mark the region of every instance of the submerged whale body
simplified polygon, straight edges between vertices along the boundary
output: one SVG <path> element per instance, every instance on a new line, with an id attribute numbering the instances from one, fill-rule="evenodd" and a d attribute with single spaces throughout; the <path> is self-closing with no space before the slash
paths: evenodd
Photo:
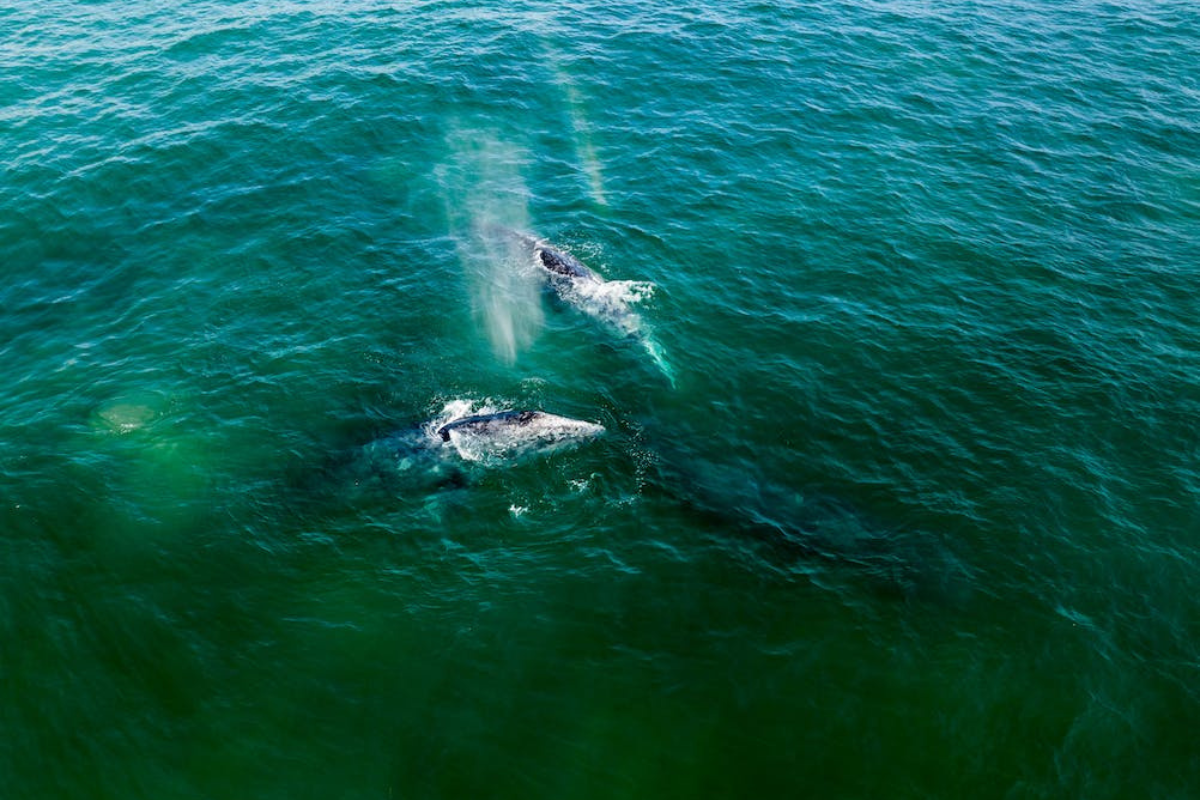
<path id="1" fill-rule="evenodd" d="M 751 464 L 714 461 L 685 446 L 660 440 L 660 451 L 646 485 L 679 504 L 700 526 L 731 534 L 741 558 L 752 552 L 772 569 L 796 569 L 795 574 L 815 578 L 825 587 L 837 586 L 843 576 L 879 595 L 907 600 L 927 600 L 946 605 L 966 605 L 974 590 L 975 578 L 969 566 L 960 560 L 948 542 L 931 532 L 894 524 L 876 517 L 847 499 L 816 487 L 801 490 Z"/>

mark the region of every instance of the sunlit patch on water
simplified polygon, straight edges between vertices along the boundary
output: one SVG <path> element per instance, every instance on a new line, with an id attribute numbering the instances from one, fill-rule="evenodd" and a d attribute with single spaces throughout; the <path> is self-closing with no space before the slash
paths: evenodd
<path id="1" fill-rule="evenodd" d="M 158 392 L 132 392 L 117 396 L 97 406 L 92 414 L 91 425 L 96 430 L 124 434 L 148 427 L 165 414 L 170 400 Z"/>

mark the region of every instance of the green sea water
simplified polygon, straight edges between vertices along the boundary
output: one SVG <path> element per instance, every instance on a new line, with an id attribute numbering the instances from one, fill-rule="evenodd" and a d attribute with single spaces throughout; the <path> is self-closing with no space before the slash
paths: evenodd
<path id="1" fill-rule="evenodd" d="M 570 1 L 17 2 L 0 5 L 0 657 L 0 798 L 37 798 L 1189 798 L 1200 796 L 1200 10 L 1191 2 L 841 0 L 829 3 Z M 336 468 L 358 446 L 457 409 L 536 408 L 604 425 L 606 435 L 572 450 L 474 469 L 449 485 L 365 487 Z M 545 238 L 620 288 L 643 327 L 634 341 L 521 275 L 521 261 L 480 233 L 497 224 Z"/>

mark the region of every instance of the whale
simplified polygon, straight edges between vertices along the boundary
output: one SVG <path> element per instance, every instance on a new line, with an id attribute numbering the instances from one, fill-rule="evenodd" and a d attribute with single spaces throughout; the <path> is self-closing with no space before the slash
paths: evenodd
<path id="1" fill-rule="evenodd" d="M 510 410 L 457 418 L 437 428 L 436 434 L 443 446 L 450 445 L 461 458 L 470 461 L 490 463 L 515 459 L 530 455 L 541 455 L 578 445 L 603 433 L 605 429 L 601 424 L 557 415 L 540 410 Z"/>
<path id="2" fill-rule="evenodd" d="M 544 240 L 526 236 L 524 240 L 533 250 L 534 256 L 547 272 L 556 287 L 575 285 L 582 283 L 601 284 L 605 282 L 602 278 L 572 255 L 550 245 Z"/>
<path id="3" fill-rule="evenodd" d="M 472 476 L 484 471 L 580 446 L 604 434 L 606 430 L 602 424 L 553 414 L 539 409 L 518 409 L 442 417 L 399 429 L 345 452 L 328 468 L 325 483 L 331 491 L 342 492 L 356 488 L 358 493 L 380 492 L 391 495 L 418 495 L 441 489 L 465 487 Z"/>
<path id="4" fill-rule="evenodd" d="M 553 245 L 545 239 L 517 230 L 497 225 L 485 227 L 485 233 L 508 238 L 530 256 L 534 270 L 563 302 L 591 318 L 619 338 L 636 342 L 647 354 L 671 385 L 675 384 L 674 372 L 663 351 L 634 304 L 653 290 L 653 284 L 642 282 L 605 279 L 569 252 Z"/>
<path id="5" fill-rule="evenodd" d="M 617 287 L 628 287 L 630 283 L 607 281 L 571 254 L 552 245 L 546 240 L 516 230 L 502 229 L 529 251 L 539 272 L 549 285 L 562 300 L 623 334 L 635 335 L 641 331 L 643 324 L 640 316 L 630 305 L 631 298 Z"/>

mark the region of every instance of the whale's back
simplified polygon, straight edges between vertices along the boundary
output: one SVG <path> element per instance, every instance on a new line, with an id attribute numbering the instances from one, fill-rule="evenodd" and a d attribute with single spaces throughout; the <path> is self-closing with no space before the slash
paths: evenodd
<path id="1" fill-rule="evenodd" d="M 604 432 L 603 426 L 582 420 L 573 419 L 535 410 L 505 411 L 456 419 L 441 427 L 437 432 L 443 442 L 449 442 L 465 460 L 491 462 L 509 459 L 532 453 L 542 453 L 581 443 Z"/>

